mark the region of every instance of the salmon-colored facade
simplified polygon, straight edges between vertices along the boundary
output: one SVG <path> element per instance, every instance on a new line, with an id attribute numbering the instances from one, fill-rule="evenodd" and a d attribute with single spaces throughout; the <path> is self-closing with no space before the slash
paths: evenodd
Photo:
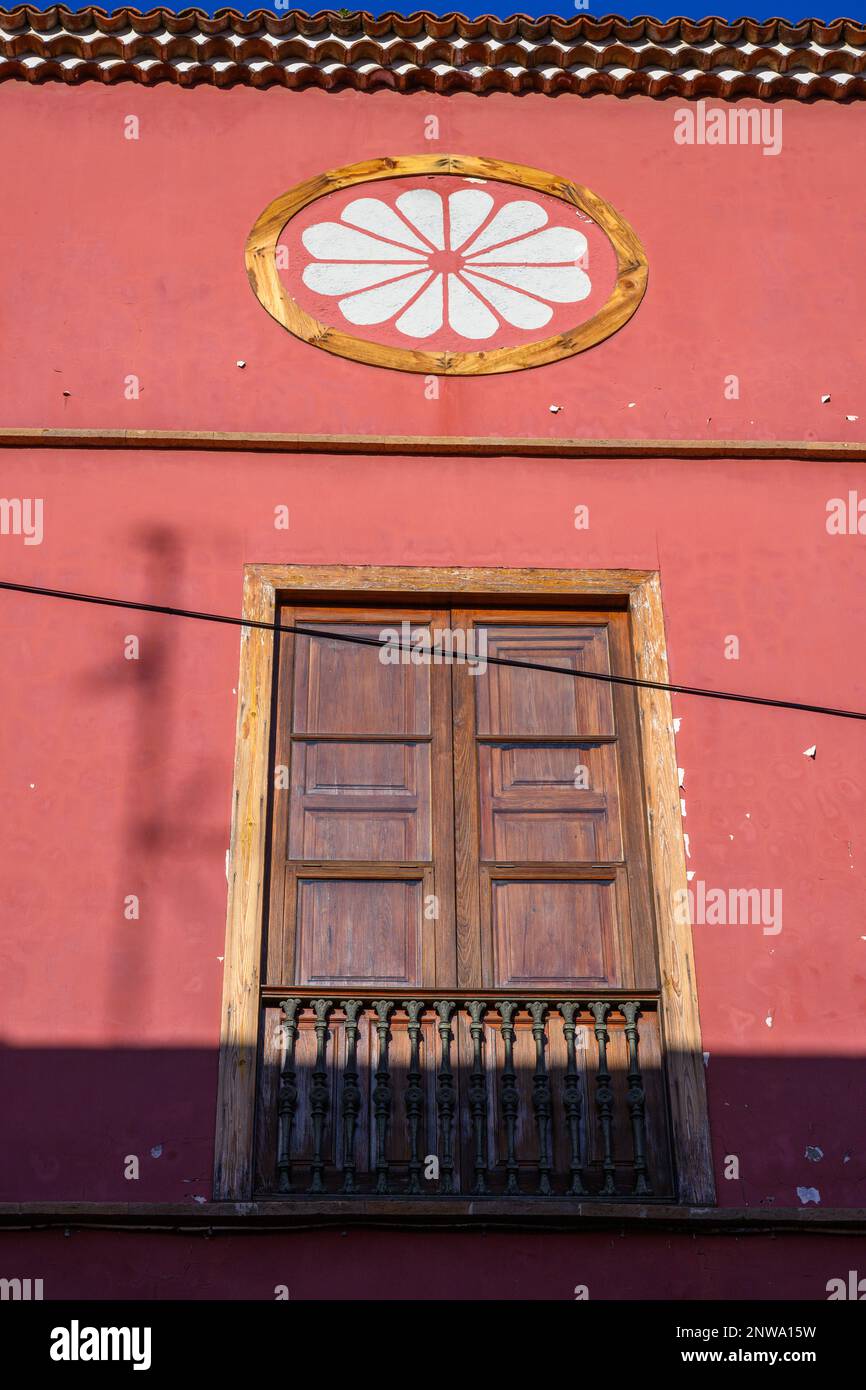
<path id="1" fill-rule="evenodd" d="M 239 616 L 245 564 L 657 570 L 672 682 L 855 710 L 866 709 L 866 518 L 864 335 L 862 104 L 746 101 L 782 122 L 781 148 L 678 143 L 675 100 L 307 90 L 5 82 L 0 87 L 7 196 L 0 227 L 3 298 L 0 495 L 42 501 L 40 534 L 8 524 L 0 538 L 0 580 Z M 691 906 L 712 891 L 766 890 L 774 915 L 735 925 L 695 921 L 692 930 L 718 1212 L 630 1230 L 628 1270 L 617 1253 L 623 1228 L 593 1216 L 543 1232 L 531 1215 L 491 1233 L 282 1229 L 209 1241 L 142 1231 L 61 1231 L 73 1202 L 122 1225 L 127 1203 L 145 1204 L 133 1219 L 156 1228 L 243 1220 L 242 1210 L 211 1205 L 240 635 L 233 627 L 1 592 L 3 745 L 3 1036 L 7 1138 L 0 1160 L 0 1202 L 11 1225 L 57 1224 L 57 1230 L 2 1235 L 4 1272 L 45 1273 L 46 1297 L 268 1297 L 283 1283 L 294 1297 L 564 1297 L 588 1283 L 591 1297 L 825 1297 L 826 1281 L 847 1271 L 866 1178 L 866 1123 L 859 1103 L 866 1035 L 864 724 L 853 720 L 673 694 Z M 592 190 L 626 219 L 647 253 L 647 292 L 627 324 L 593 348 L 531 370 L 468 377 L 388 370 L 325 352 L 284 330 L 255 299 L 244 266 L 245 239 L 264 208 L 282 193 L 325 171 L 376 158 L 443 153 L 539 168 Z M 331 448 L 242 444 L 261 434 L 495 437 L 512 442 L 501 452 Z M 235 432 L 242 440 L 220 448 L 73 441 L 70 431 Z M 601 456 L 575 456 L 575 439 L 624 442 Z M 641 458 L 627 441 L 692 441 Z M 562 450 L 516 452 L 518 440 L 564 441 Z M 59 442 L 11 437 L 13 429 L 63 431 Z"/>

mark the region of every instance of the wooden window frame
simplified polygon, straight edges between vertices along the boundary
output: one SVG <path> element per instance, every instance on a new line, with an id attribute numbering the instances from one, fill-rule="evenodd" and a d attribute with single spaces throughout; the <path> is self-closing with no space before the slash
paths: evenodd
<path id="1" fill-rule="evenodd" d="M 273 636 L 264 628 L 242 628 L 228 881 L 229 885 L 215 1145 L 214 1200 L 251 1201 L 254 1178 L 253 1144 L 268 837 L 269 772 L 273 709 Z M 670 695 L 665 690 L 637 690 L 648 836 L 657 936 L 673 1152 L 679 1204 L 711 1207 L 715 1197 L 691 926 L 676 907 L 686 900 L 687 878 Z M 281 598 L 319 602 L 335 597 L 392 604 L 424 594 L 444 606 L 507 600 L 511 606 L 572 599 L 578 606 L 590 600 L 628 609 L 634 671 L 639 678 L 665 683 L 669 680 L 659 573 L 651 570 L 452 568 L 247 564 L 244 572 L 243 617 L 273 625 Z"/>

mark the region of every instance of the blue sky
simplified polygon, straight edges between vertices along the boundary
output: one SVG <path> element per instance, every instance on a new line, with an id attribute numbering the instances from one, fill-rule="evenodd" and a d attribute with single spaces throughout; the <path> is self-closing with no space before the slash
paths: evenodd
<path id="1" fill-rule="evenodd" d="M 423 5 L 367 4 L 362 7 L 377 16 L 393 10 L 403 14 L 423 9 L 439 15 L 447 15 L 455 10 L 473 17 L 490 13 L 506 17 L 516 11 L 538 17 L 552 12 L 564 17 L 572 17 L 578 13 L 588 13 L 576 9 L 573 0 L 568 4 L 561 0 L 556 5 L 530 0 L 518 6 L 495 3 L 461 3 L 457 0 L 440 4 L 432 1 Z M 793 22 L 810 16 L 829 21 L 840 13 L 837 6 L 820 4 L 820 0 L 785 0 L 780 4 L 763 4 L 756 0 L 754 4 L 727 5 L 714 4 L 709 12 L 731 20 L 746 14 L 753 18 L 764 19 L 779 15 Z M 603 9 L 595 9 L 590 1 L 590 12 L 597 16 L 614 13 L 632 18 L 647 14 L 647 6 L 624 3 Z M 866 18 L 866 0 L 849 0 L 841 14 L 862 21 Z M 655 18 L 666 19 L 683 13 L 683 7 L 656 4 L 649 11 Z M 241 1 L 228 7 L 248 13 L 258 9 L 276 9 L 275 4 L 247 3 Z M 211 15 L 228 6 L 203 1 L 197 7 Z M 76 10 L 88 7 L 76 0 L 65 0 L 69 9 Z M 110 0 L 102 0 L 103 7 L 109 11 L 121 7 Z M 143 0 L 134 7 L 145 11 L 156 7 Z M 706 11 L 691 9 L 686 11 L 692 17 L 702 17 Z M 164 6 L 175 12 L 182 11 L 186 6 L 180 4 Z M 325 6 L 312 5 L 303 7 L 313 14 Z M 50 8 L 46 3 L 38 8 Z M 355 9 L 350 3 L 346 8 Z"/>

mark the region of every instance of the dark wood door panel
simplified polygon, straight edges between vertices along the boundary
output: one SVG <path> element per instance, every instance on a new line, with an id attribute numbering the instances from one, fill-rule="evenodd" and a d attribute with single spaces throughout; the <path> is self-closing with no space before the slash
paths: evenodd
<path id="1" fill-rule="evenodd" d="M 422 983 L 424 927 L 423 909 L 424 887 L 422 879 L 393 879 L 305 878 L 299 874 L 297 888 L 298 984 L 319 988 L 387 985 L 416 987 Z"/>
<path id="2" fill-rule="evenodd" d="M 611 862 L 623 859 L 623 847 L 619 807 L 619 782 L 615 744 L 478 744 L 478 754 L 482 861 L 565 862 Z"/>
<path id="3" fill-rule="evenodd" d="M 298 861 L 325 859 L 376 861 L 402 860 L 409 861 L 432 859 L 431 808 L 431 744 L 427 742 L 342 742 L 330 741 L 294 742 L 288 857 Z"/>
<path id="4" fill-rule="evenodd" d="M 477 734 L 556 736 L 612 735 L 615 731 L 610 685 L 546 671 L 524 670 L 517 666 L 491 665 L 477 684 Z M 567 672 L 580 671 L 611 672 L 606 625 L 570 626 L 505 625 L 497 621 L 475 623 L 486 632 L 488 656 L 555 667 Z"/>
<path id="5" fill-rule="evenodd" d="M 542 868 L 531 875 L 521 870 L 482 870 L 482 899 L 489 907 L 492 928 L 493 970 L 497 988 L 543 990 L 562 988 L 571 991 L 633 985 L 630 961 L 623 961 L 621 922 L 628 922 L 627 881 L 624 874 L 592 877 L 552 877 Z"/>
<path id="6" fill-rule="evenodd" d="M 382 648 L 346 641 L 329 634 L 377 640 L 390 625 L 377 615 L 371 621 L 305 620 L 304 627 L 323 627 L 322 637 L 296 636 L 293 733 L 366 735 L 427 734 L 431 728 L 430 666 L 384 662 Z M 414 624 L 429 636 L 430 624 Z"/>

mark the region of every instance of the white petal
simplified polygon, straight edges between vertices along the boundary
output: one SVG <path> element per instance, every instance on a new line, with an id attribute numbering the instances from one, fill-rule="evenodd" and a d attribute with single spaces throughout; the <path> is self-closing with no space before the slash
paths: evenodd
<path id="1" fill-rule="evenodd" d="M 474 287 L 497 311 L 509 324 L 522 329 L 533 329 L 542 327 L 550 321 L 553 311 L 549 306 L 506 286 L 490 281 L 486 281 L 480 276 L 465 272 L 467 278 Z"/>
<path id="2" fill-rule="evenodd" d="M 454 250 L 462 246 L 467 239 L 475 233 L 489 213 L 494 201 L 490 195 L 473 189 L 464 189 L 449 195 L 450 249 Z"/>
<path id="3" fill-rule="evenodd" d="M 526 234 L 546 225 L 548 218 L 546 211 L 537 203 L 526 201 L 513 201 L 500 208 L 490 224 L 483 230 L 479 236 L 465 251 L 465 255 L 473 255 L 492 246 Z"/>
<path id="4" fill-rule="evenodd" d="M 484 275 L 491 278 L 555 303 L 571 303 L 581 301 L 589 295 L 591 288 L 590 279 L 583 270 L 576 266 L 567 265 L 557 266 L 525 266 L 507 267 L 484 263 L 483 268 Z"/>
<path id="5" fill-rule="evenodd" d="M 426 269 L 420 273 L 406 276 L 390 284 L 373 288 L 341 300 L 338 305 L 348 321 L 360 325 L 378 324 L 384 322 L 395 315 L 424 284 L 432 272 Z"/>
<path id="6" fill-rule="evenodd" d="M 416 251 L 401 249 L 338 223 L 326 222 L 311 226 L 303 232 L 302 239 L 304 246 L 312 255 L 321 260 L 382 261 L 386 259 L 417 262 L 425 258 Z"/>
<path id="7" fill-rule="evenodd" d="M 388 204 L 377 198 L 361 198 L 353 201 L 344 208 L 341 214 L 341 220 L 364 231 L 379 235 L 420 251 L 428 252 L 426 246 Z"/>
<path id="8" fill-rule="evenodd" d="M 406 335 L 418 338 L 425 338 L 436 332 L 443 326 L 443 276 L 439 273 L 432 282 L 396 322 L 396 328 Z"/>
<path id="9" fill-rule="evenodd" d="M 417 188 L 401 194 L 396 200 L 396 205 L 407 220 L 437 249 L 444 250 L 443 202 L 440 194 L 431 189 Z"/>
<path id="10" fill-rule="evenodd" d="M 477 263 L 541 263 L 574 262 L 585 253 L 587 246 L 586 238 L 580 231 L 570 228 L 557 227 L 544 230 L 494 251 L 488 251 L 477 257 Z"/>
<path id="11" fill-rule="evenodd" d="M 302 278 L 305 285 L 315 292 L 326 295 L 338 295 L 362 290 L 412 272 L 416 267 L 403 264 L 359 264 L 348 262 L 329 263 L 318 262 L 309 264 L 305 269 Z"/>
<path id="12" fill-rule="evenodd" d="M 498 329 L 498 321 L 477 296 L 455 274 L 448 274 L 448 304 L 449 324 L 458 334 L 471 339 L 485 339 L 491 337 Z"/>

